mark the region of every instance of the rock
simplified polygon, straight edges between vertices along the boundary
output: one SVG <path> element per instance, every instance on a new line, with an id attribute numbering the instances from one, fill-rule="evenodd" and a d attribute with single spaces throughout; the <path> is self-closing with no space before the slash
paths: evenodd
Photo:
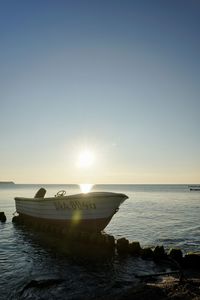
<path id="1" fill-rule="evenodd" d="M 156 246 L 153 252 L 155 261 L 157 259 L 162 259 L 166 257 L 166 254 L 163 246 Z"/>
<path id="2" fill-rule="evenodd" d="M 97 234 L 92 232 L 89 236 L 89 243 L 93 245 L 97 244 Z"/>
<path id="3" fill-rule="evenodd" d="M 0 220 L 1 222 L 5 222 L 6 221 L 6 217 L 4 212 L 0 212 Z"/>
<path id="4" fill-rule="evenodd" d="M 153 250 L 149 247 L 145 248 L 144 247 L 141 251 L 141 255 L 143 259 L 148 259 L 153 258 L 154 252 L 153 254 Z"/>
<path id="5" fill-rule="evenodd" d="M 179 263 L 181 263 L 183 258 L 183 255 L 181 249 L 173 248 L 169 250 L 169 254 L 168 254 L 170 258 L 171 258 Z"/>
<path id="6" fill-rule="evenodd" d="M 40 279 L 34 280 L 36 279 L 31 280 L 28 284 L 27 283 L 21 291 L 20 294 L 23 294 L 24 291 L 28 289 L 34 288 L 41 289 L 48 288 L 52 286 L 57 285 L 63 282 L 64 281 L 63 279 L 55 278 L 56 279 L 52 278 L 53 279 L 49 278 L 51 279 Z"/>
<path id="7" fill-rule="evenodd" d="M 17 224 L 18 222 L 19 224 L 19 217 L 18 216 L 14 216 L 12 219 L 12 222 Z"/>
<path id="8" fill-rule="evenodd" d="M 189 268 L 192 267 L 190 268 L 200 269 L 200 253 L 187 253 L 184 258 L 183 261 L 184 266 Z"/>
<path id="9" fill-rule="evenodd" d="M 89 242 L 89 234 L 86 232 L 80 232 L 80 241 L 85 243 Z"/>
<path id="10" fill-rule="evenodd" d="M 98 235 L 97 233 L 96 240 L 96 244 L 99 245 L 105 245 L 106 243 L 106 239 L 105 235 L 104 235 L 100 233 Z"/>
<path id="11" fill-rule="evenodd" d="M 130 243 L 129 246 L 129 253 L 134 256 L 139 256 L 141 253 L 141 247 L 139 242 L 135 241 L 134 241 Z"/>
<path id="12" fill-rule="evenodd" d="M 110 249 L 114 249 L 115 245 L 115 238 L 111 235 L 106 234 L 105 237 L 106 235 L 106 243 L 108 248 Z"/>
<path id="13" fill-rule="evenodd" d="M 116 246 L 118 254 L 128 254 L 129 252 L 129 241 L 125 238 L 121 238 L 117 240 L 117 242 Z"/>

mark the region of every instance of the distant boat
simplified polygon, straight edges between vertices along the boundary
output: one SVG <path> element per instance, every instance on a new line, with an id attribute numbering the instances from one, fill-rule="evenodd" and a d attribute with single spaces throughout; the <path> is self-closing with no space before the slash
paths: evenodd
<path id="1" fill-rule="evenodd" d="M 77 194 L 66 196 L 66 192 L 64 190 L 60 191 L 53 197 L 44 198 L 46 191 L 45 189 L 41 188 L 36 194 L 34 198 L 15 197 L 16 211 L 22 218 L 39 222 L 45 224 L 51 224 L 63 228 L 71 228 L 83 231 L 102 231 L 107 225 L 113 216 L 118 210 L 120 205 L 128 198 L 125 194 L 108 192 L 92 192 L 85 194 Z"/>
<path id="2" fill-rule="evenodd" d="M 189 186 L 190 190 L 191 191 L 200 191 L 200 185 L 193 185 Z"/>
<path id="3" fill-rule="evenodd" d="M 0 181 L 0 185 L 14 185 L 15 183 L 11 181 Z"/>

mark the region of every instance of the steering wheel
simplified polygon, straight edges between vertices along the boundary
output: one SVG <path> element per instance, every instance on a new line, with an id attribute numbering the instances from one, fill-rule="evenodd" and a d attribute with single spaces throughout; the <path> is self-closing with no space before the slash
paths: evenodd
<path id="1" fill-rule="evenodd" d="M 60 192 L 59 190 L 55 196 L 57 197 L 61 197 L 65 195 L 66 193 L 66 191 L 64 190 L 60 190 Z"/>

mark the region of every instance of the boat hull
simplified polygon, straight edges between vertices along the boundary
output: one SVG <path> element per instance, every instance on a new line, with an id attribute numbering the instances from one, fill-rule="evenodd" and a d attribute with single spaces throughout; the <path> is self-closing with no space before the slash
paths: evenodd
<path id="1" fill-rule="evenodd" d="M 31 215 L 20 214 L 20 219 L 24 222 L 28 224 L 35 224 L 39 225 L 44 226 L 44 228 L 49 225 L 49 229 L 52 228 L 58 228 L 59 231 L 65 230 L 68 231 L 80 231 L 95 232 L 99 232 L 103 230 L 108 224 L 112 218 L 114 216 L 106 217 L 108 218 L 90 219 L 85 219 L 75 223 L 71 220 L 59 220 L 53 219 L 55 220 L 49 219 L 45 219 L 29 216 Z"/>
<path id="2" fill-rule="evenodd" d="M 16 197 L 15 200 L 17 213 L 26 221 L 34 221 L 43 224 L 47 224 L 58 227 L 61 229 L 74 229 L 82 231 L 102 231 L 107 225 L 120 206 L 127 197 L 126 195 L 117 193 L 107 193 L 98 193 L 80 194 L 62 197 L 40 198 L 24 198 Z"/>

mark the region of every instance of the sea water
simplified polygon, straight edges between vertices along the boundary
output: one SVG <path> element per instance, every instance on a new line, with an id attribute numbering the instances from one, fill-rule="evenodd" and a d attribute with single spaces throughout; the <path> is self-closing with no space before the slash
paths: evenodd
<path id="1" fill-rule="evenodd" d="M 106 295 L 112 298 L 121 291 L 136 282 L 137 275 L 155 272 L 159 268 L 151 261 L 146 261 L 131 258 L 121 259 L 117 257 L 103 261 L 83 259 L 74 255 L 66 257 L 47 247 L 36 238 L 35 233 L 13 225 L 12 218 L 15 211 L 14 196 L 33 197 L 40 185 L 13 185 L 0 187 L 0 210 L 5 212 L 7 219 L 6 223 L 0 223 L 0 299 L 94 299 Z M 139 241 L 142 246 L 164 245 L 166 249 L 173 247 L 180 247 L 184 252 L 193 251 L 200 251 L 200 192 L 191 192 L 187 185 L 95 185 L 92 191 L 107 191 L 125 193 L 129 198 L 121 205 L 119 210 L 104 231 L 118 238 L 125 237 L 131 241 Z M 55 195 L 58 190 L 64 189 L 69 194 L 80 193 L 79 185 L 42 185 L 47 191 L 47 196 Z M 46 282 L 46 286 L 37 284 L 38 280 Z M 50 278 L 52 285 L 48 284 Z"/>

